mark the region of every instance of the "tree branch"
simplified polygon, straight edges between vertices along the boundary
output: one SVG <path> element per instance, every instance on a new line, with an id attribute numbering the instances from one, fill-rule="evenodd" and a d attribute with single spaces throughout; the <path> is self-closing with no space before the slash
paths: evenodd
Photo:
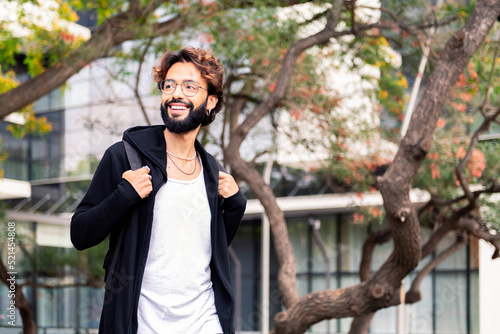
<path id="1" fill-rule="evenodd" d="M 378 309 L 397 305 L 401 303 L 399 288 L 395 288 L 382 281 L 374 282 L 367 281 L 355 286 L 341 289 L 325 291 L 318 291 L 310 293 L 302 298 L 291 308 L 286 312 L 278 313 L 275 318 L 275 334 L 294 334 L 303 333 L 312 325 L 326 319 L 353 317 L 358 317 L 378 310 Z M 371 302 L 366 302 L 368 298 Z"/>
<path id="2" fill-rule="evenodd" d="M 383 7 L 378 8 L 370 6 L 359 6 L 360 8 L 364 8 L 369 9 L 378 10 L 386 14 L 395 22 L 397 26 L 409 33 L 411 35 L 420 40 L 422 39 L 417 34 L 417 32 L 432 28 L 436 28 L 446 26 L 455 21 L 459 18 L 455 16 L 447 19 L 441 22 L 434 20 L 432 23 L 422 24 L 414 26 L 410 26 L 403 22 L 394 12 L 387 8 Z"/>
<path id="3" fill-rule="evenodd" d="M 492 64 L 491 69 L 489 75 L 487 86 L 486 95 L 482 105 L 480 109 L 481 114 L 486 118 L 486 108 L 489 103 L 490 99 L 490 96 L 493 88 L 492 86 L 492 82 L 494 77 L 496 65 L 496 61 L 495 60 Z M 500 49 L 500 37 L 499 35 L 499 40 L 496 41 L 496 43 L 494 51 L 493 59 L 497 59 Z"/>
<path id="4" fill-rule="evenodd" d="M 367 280 L 371 274 L 371 270 L 370 270 L 374 248 L 377 245 L 383 244 L 387 242 L 391 239 L 391 229 L 383 230 L 371 233 L 366 239 L 364 243 L 362 252 L 362 256 L 359 269 L 360 269 L 359 275 L 362 282 Z"/>
<path id="5" fill-rule="evenodd" d="M 482 239 L 492 244 L 495 248 L 494 255 L 493 253 L 492 259 L 497 259 L 500 255 L 500 234 L 491 234 L 485 225 L 480 223 L 477 219 L 468 217 L 469 218 L 463 218 L 459 223 L 459 227 L 464 229 L 478 238 Z"/>
<path id="6" fill-rule="evenodd" d="M 147 53 L 152 43 L 153 39 L 151 38 L 150 38 L 145 45 L 143 50 L 140 55 L 138 68 L 136 76 L 135 84 L 133 88 L 134 94 L 145 119 L 147 125 L 151 125 L 151 123 L 143 103 L 139 92 L 139 88 L 140 76 L 143 64 Z"/>
<path id="7" fill-rule="evenodd" d="M 452 199 L 446 200 L 438 198 L 433 197 L 423 206 L 417 210 L 419 219 L 425 212 L 435 207 L 448 207 L 454 204 L 466 199 L 466 195 L 463 195 Z M 500 186 L 497 182 L 493 182 L 489 187 L 479 190 L 472 192 L 473 197 L 477 198 L 483 194 L 491 194 L 500 192 Z"/>
<path id="8" fill-rule="evenodd" d="M 421 259 L 425 258 L 434 252 L 437 246 L 446 235 L 451 231 L 457 228 L 459 223 L 461 219 L 469 214 L 475 209 L 475 205 L 470 205 L 470 204 L 452 213 L 451 216 L 446 218 L 445 220 L 434 232 L 422 248 L 421 253 Z"/>
<path id="9" fill-rule="evenodd" d="M 465 197 L 468 199 L 471 204 L 476 201 L 477 197 L 471 192 L 469 184 L 464 175 L 463 171 L 467 163 L 470 159 L 474 150 L 476 147 L 479 140 L 480 135 L 488 130 L 492 122 L 494 122 L 500 114 L 500 108 L 491 116 L 486 116 L 483 122 L 479 128 L 473 134 L 468 148 L 466 154 L 455 169 L 455 173 L 460 184 L 465 193 Z M 488 99 L 486 96 L 485 101 Z"/>
<path id="10" fill-rule="evenodd" d="M 129 7 L 131 12 L 135 12 L 140 11 L 140 1 L 138 0 L 129 0 Z"/>
<path id="11" fill-rule="evenodd" d="M 308 218 L 308 223 L 312 231 L 313 237 L 316 242 L 317 246 L 321 253 L 325 264 L 326 278 L 325 276 L 326 284 L 326 290 L 330 290 L 330 280 L 331 274 L 330 259 L 327 248 L 319 232 L 320 225 L 311 217 Z"/>
<path id="12" fill-rule="evenodd" d="M 420 270 L 414 279 L 410 288 L 406 295 L 405 299 L 405 303 L 410 304 L 418 302 L 422 299 L 420 288 L 421 283 L 428 274 L 441 263 L 451 255 L 457 251 L 466 243 L 467 239 L 462 233 L 458 233 L 456 238 L 456 242 L 430 261 L 422 270 Z"/>

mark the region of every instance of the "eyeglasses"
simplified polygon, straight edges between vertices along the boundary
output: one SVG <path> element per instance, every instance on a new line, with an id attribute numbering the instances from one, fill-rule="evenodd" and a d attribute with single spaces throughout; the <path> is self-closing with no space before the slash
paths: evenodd
<path id="1" fill-rule="evenodd" d="M 176 89 L 178 85 L 181 85 L 181 89 L 185 96 L 191 97 L 197 94 L 199 89 L 208 90 L 198 85 L 198 83 L 194 81 L 185 81 L 182 83 L 178 83 L 173 80 L 164 80 L 158 83 L 158 87 L 163 93 L 168 95 L 173 93 Z"/>

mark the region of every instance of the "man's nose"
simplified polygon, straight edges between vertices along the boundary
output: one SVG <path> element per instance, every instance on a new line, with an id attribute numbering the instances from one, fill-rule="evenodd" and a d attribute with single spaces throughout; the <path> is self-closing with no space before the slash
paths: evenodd
<path id="1" fill-rule="evenodd" d="M 176 86 L 172 94 L 172 97 L 175 98 L 180 98 L 184 97 L 184 94 L 182 90 L 182 85 L 180 84 L 176 84 Z"/>

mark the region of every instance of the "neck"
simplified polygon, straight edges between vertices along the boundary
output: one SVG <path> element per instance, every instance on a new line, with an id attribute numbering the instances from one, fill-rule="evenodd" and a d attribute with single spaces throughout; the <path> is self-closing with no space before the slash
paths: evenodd
<path id="1" fill-rule="evenodd" d="M 197 136 L 200 128 L 200 127 L 192 131 L 185 133 L 179 134 L 170 132 L 165 128 L 164 134 L 167 150 L 170 152 L 183 157 L 189 157 L 193 155 L 195 150 L 194 145 Z"/>

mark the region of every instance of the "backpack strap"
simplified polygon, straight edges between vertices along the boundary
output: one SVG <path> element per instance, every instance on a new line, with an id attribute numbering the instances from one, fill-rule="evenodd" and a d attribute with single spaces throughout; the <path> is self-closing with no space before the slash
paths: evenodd
<path id="1" fill-rule="evenodd" d="M 126 153 L 131 169 L 134 170 L 138 169 L 142 167 L 142 162 L 140 154 L 137 151 L 130 143 L 124 140 L 125 141 L 123 141 Z"/>
<path id="2" fill-rule="evenodd" d="M 225 173 L 227 173 L 227 172 L 221 163 L 217 161 L 218 166 L 218 170 L 221 171 Z"/>
<path id="3" fill-rule="evenodd" d="M 138 151 L 127 141 L 123 140 L 123 142 L 128 161 L 132 170 L 136 170 L 142 167 L 142 160 L 140 155 Z M 121 229 L 119 233 L 116 245 L 113 254 L 112 260 L 110 264 L 108 276 L 106 280 L 105 289 L 111 289 L 111 283 L 114 273 L 118 256 L 118 253 L 123 239 L 124 229 Z"/>

